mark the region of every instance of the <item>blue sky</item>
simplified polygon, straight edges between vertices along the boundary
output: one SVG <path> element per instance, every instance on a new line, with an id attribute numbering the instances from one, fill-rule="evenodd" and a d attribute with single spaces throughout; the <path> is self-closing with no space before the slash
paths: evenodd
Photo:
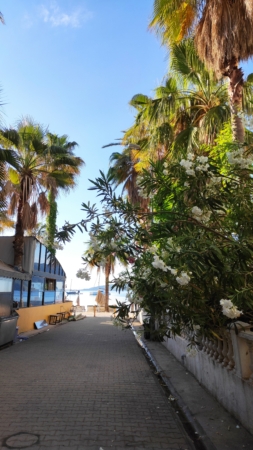
<path id="1" fill-rule="evenodd" d="M 167 64 L 166 52 L 153 34 L 147 30 L 149 20 L 152 10 L 153 0 L 61 0 L 55 1 L 9 0 L 1 5 L 1 9 L 7 25 L 0 27 L 1 63 L 0 84 L 2 88 L 3 118 L 6 126 L 10 126 L 23 116 L 29 115 L 39 122 L 49 127 L 52 132 L 59 134 L 67 134 L 71 140 L 75 140 L 79 145 L 76 153 L 83 158 L 86 164 L 78 181 L 78 187 L 67 196 L 61 196 L 59 202 L 58 227 L 62 226 L 67 219 L 71 223 L 82 219 L 81 203 L 89 200 L 93 203 L 97 201 L 93 192 L 87 191 L 90 185 L 89 178 L 94 179 L 99 173 L 99 169 L 107 172 L 109 156 L 114 149 L 102 149 L 103 145 L 121 137 L 121 132 L 133 123 L 133 112 L 128 104 L 132 96 L 141 92 L 152 96 L 152 91 L 162 80 L 166 72 Z M 72 287 L 82 286 L 83 282 L 75 278 L 76 272 L 81 265 L 81 255 L 85 248 L 86 236 L 78 232 L 70 244 L 66 245 L 64 251 L 58 252 L 58 257 L 67 273 L 69 287 L 72 278 Z"/>
<path id="2" fill-rule="evenodd" d="M 161 47 L 155 35 L 147 30 L 154 0 L 41 0 L 9 0 L 0 6 L 7 25 L 0 27 L 1 67 L 0 84 L 2 88 L 1 99 L 5 104 L 2 111 L 5 125 L 10 126 L 23 116 L 31 116 L 36 121 L 47 126 L 54 133 L 67 135 L 79 144 L 76 154 L 82 157 L 86 164 L 78 181 L 78 187 L 67 196 L 61 196 L 59 202 L 58 227 L 63 226 L 65 219 L 72 223 L 82 219 L 81 203 L 90 200 L 93 204 L 96 200 L 93 192 L 87 190 L 90 185 L 89 179 L 94 179 L 99 173 L 99 169 L 107 172 L 109 156 L 116 148 L 102 149 L 103 145 L 121 137 L 121 132 L 133 123 L 133 112 L 128 104 L 132 96 L 138 93 L 152 95 L 152 90 L 161 83 L 166 73 L 168 63 L 165 49 Z M 72 241 L 57 256 L 67 273 L 69 288 L 72 279 L 72 287 L 87 287 L 87 283 L 79 280 L 74 276 L 81 265 L 81 256 L 89 237 L 78 232 Z M 246 73 L 252 70 L 252 64 L 246 67 Z"/>

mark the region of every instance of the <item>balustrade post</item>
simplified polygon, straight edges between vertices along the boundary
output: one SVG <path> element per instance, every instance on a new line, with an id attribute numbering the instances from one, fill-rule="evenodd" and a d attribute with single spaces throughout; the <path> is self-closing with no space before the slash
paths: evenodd
<path id="1" fill-rule="evenodd" d="M 237 321 L 236 326 L 237 330 L 243 330 L 236 334 L 235 331 L 235 327 L 232 325 L 230 332 L 231 337 L 233 346 L 234 357 L 235 363 L 236 375 L 240 377 L 240 378 L 249 379 L 253 373 L 253 368 L 250 367 L 252 363 L 251 358 L 252 358 L 249 343 L 253 341 L 253 332 L 247 331 L 252 325 Z"/>
<path id="2" fill-rule="evenodd" d="M 249 378 L 252 383 L 253 383 L 253 340 L 249 341 L 248 340 L 248 344 L 250 356 L 250 367 L 251 373 L 250 378 Z"/>
<path id="3" fill-rule="evenodd" d="M 222 334 L 223 340 L 223 350 L 222 348 L 223 359 L 222 366 L 226 368 L 229 362 L 228 355 L 228 339 L 226 331 L 225 330 Z"/>

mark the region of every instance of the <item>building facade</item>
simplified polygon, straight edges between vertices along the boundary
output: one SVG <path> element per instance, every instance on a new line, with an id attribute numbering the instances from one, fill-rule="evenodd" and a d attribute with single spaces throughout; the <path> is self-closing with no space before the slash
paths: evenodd
<path id="1" fill-rule="evenodd" d="M 19 318 L 18 322 L 19 332 L 30 330 L 34 328 L 34 322 L 40 320 L 44 320 L 48 321 L 50 315 L 69 310 L 72 305 L 72 302 L 65 302 L 64 294 L 66 275 L 61 265 L 57 259 L 53 257 L 48 249 L 34 237 L 25 237 L 23 261 L 23 273 L 16 271 L 13 267 L 14 256 L 13 243 L 13 236 L 9 237 L 0 237 L 0 260 L 2 261 L 2 273 L 0 268 L 0 317 L 9 315 L 13 308 L 18 309 Z M 5 265 L 5 272 L 3 269 L 3 265 Z M 9 273 L 6 267 L 9 267 Z"/>

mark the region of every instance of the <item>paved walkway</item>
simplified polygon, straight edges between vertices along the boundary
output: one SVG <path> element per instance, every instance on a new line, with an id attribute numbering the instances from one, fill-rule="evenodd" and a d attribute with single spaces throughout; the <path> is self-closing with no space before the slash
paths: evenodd
<path id="1" fill-rule="evenodd" d="M 157 379 L 150 368 L 131 331 L 123 331 L 113 326 L 109 317 L 88 317 L 83 320 L 56 327 L 0 352 L 0 445 L 2 449 L 12 449 L 29 448 L 33 450 L 41 449 L 102 450 L 162 450 L 192 450 L 192 446 Z"/>

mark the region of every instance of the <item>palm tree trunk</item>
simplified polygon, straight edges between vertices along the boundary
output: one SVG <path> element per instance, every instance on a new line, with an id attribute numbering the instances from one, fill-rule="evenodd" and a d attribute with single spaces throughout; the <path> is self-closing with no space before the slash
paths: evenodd
<path id="1" fill-rule="evenodd" d="M 244 82 L 243 77 L 243 72 L 241 68 L 238 68 L 237 64 L 231 63 L 228 71 L 226 75 L 229 77 L 230 81 L 228 89 L 228 94 L 229 94 L 231 114 L 232 126 L 233 137 L 235 142 L 243 143 L 245 138 L 245 132 L 242 114 L 243 87 Z"/>
<path id="2" fill-rule="evenodd" d="M 111 270 L 111 265 L 110 256 L 109 256 L 106 262 L 105 269 L 105 311 L 108 312 L 109 312 L 109 278 Z"/>
<path id="3" fill-rule="evenodd" d="M 15 235 L 13 244 L 14 252 L 14 267 L 21 271 L 23 270 L 23 265 L 24 243 L 24 236 L 23 219 L 22 215 L 23 205 L 23 199 L 21 195 L 19 199 L 19 200 L 17 216 L 17 221 L 15 229 Z"/>
<path id="4" fill-rule="evenodd" d="M 48 200 L 50 207 L 50 211 L 46 221 L 47 242 L 47 246 L 49 250 L 53 256 L 55 255 L 56 251 L 54 247 L 54 242 L 56 230 L 57 209 L 57 204 L 55 200 L 55 196 L 50 189 L 48 196 Z"/>
<path id="5" fill-rule="evenodd" d="M 108 312 L 109 312 L 109 276 L 105 276 L 105 311 Z"/>

